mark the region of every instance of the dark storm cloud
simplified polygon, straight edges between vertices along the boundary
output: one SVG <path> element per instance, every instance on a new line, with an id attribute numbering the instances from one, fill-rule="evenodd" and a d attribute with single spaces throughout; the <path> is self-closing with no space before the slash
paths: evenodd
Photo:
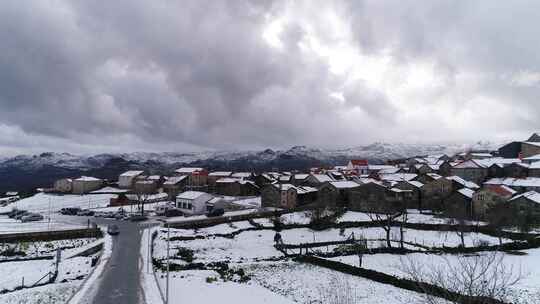
<path id="1" fill-rule="evenodd" d="M 376 139 L 401 140 L 403 135 L 428 123 L 417 113 L 408 113 L 419 105 L 447 107 L 458 115 L 461 107 L 472 109 L 476 98 L 481 97 L 502 108 L 515 104 L 519 109 L 498 128 L 509 133 L 538 128 L 539 107 L 536 103 L 540 81 L 535 82 L 534 73 L 540 72 L 540 55 L 536 22 L 540 18 L 538 4 L 522 5 L 489 1 L 481 2 L 427 1 L 422 4 L 400 1 L 375 1 L 325 2 L 316 8 L 309 2 L 266 1 L 118 1 L 103 4 L 91 1 L 4 1 L 0 6 L 0 145 L 6 151 L 28 149 L 28 140 L 46 149 L 62 147 L 80 151 L 124 145 L 126 149 L 158 149 L 203 147 L 212 148 L 283 146 L 295 144 L 332 145 L 357 144 Z M 328 17 L 331 11 L 352 35 L 349 44 L 365 57 L 390 56 L 389 70 L 381 78 L 405 82 L 408 76 L 392 72 L 410 64 L 430 62 L 443 83 L 434 89 L 418 89 L 414 95 L 396 96 L 391 86 L 372 86 L 364 80 L 330 72 L 333 55 L 322 55 L 304 46 L 317 37 L 322 47 L 340 45 L 343 39 Z M 287 16 L 279 33 L 281 47 L 272 47 L 262 36 L 272 20 Z M 463 132 L 460 126 L 442 125 L 433 132 Z M 496 126 L 487 115 L 476 117 L 478 125 Z M 468 132 L 466 138 L 472 134 L 482 139 L 490 135 Z M 330 96 L 336 92 L 342 93 L 342 100 Z M 472 77 L 473 81 L 463 80 L 463 76 Z"/>

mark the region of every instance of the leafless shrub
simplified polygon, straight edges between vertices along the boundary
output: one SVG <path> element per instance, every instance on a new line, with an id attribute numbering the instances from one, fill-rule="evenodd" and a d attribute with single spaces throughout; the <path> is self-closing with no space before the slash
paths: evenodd
<path id="1" fill-rule="evenodd" d="M 419 282 L 418 286 L 425 292 L 426 303 L 430 304 L 447 303 L 447 301 L 432 294 L 442 291 L 436 291 L 431 284 L 444 289 L 443 294 L 445 298 L 453 302 L 459 303 L 463 296 L 475 298 L 477 304 L 485 304 L 492 303 L 493 299 L 508 302 L 512 302 L 514 295 L 511 288 L 522 280 L 524 276 L 520 267 L 516 268 L 511 264 L 504 263 L 504 254 L 499 252 L 491 252 L 475 255 L 459 256 L 454 259 L 444 257 L 442 263 L 430 264 L 410 258 L 401 258 L 400 270 L 410 279 Z M 427 283 L 428 285 L 419 283 Z"/>

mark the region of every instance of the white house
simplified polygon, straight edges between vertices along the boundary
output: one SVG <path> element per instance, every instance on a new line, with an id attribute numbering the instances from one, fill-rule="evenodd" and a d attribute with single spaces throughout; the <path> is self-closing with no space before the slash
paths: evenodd
<path id="1" fill-rule="evenodd" d="M 186 214 L 192 215 L 199 214 L 205 214 L 207 211 L 207 202 L 211 200 L 213 197 L 212 195 L 204 192 L 194 191 L 187 191 L 179 194 L 176 198 L 176 205 L 180 210 Z"/>
<path id="2" fill-rule="evenodd" d="M 103 180 L 101 179 L 96 178 L 92 177 L 83 176 L 79 178 L 72 181 L 72 190 L 74 194 L 81 194 L 91 192 L 99 189 L 102 188 L 103 184 Z"/>
<path id="3" fill-rule="evenodd" d="M 137 177 L 143 174 L 143 171 L 139 171 L 131 170 L 133 171 L 129 171 L 122 173 L 119 177 L 118 186 L 125 189 L 130 188 L 132 187 L 136 178 Z"/>

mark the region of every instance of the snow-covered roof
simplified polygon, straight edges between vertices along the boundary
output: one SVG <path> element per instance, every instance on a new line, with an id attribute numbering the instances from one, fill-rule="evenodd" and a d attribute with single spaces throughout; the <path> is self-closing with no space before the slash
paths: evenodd
<path id="1" fill-rule="evenodd" d="M 424 184 L 418 181 L 407 181 L 407 183 L 408 183 L 418 188 L 424 187 L 423 186 Z"/>
<path id="2" fill-rule="evenodd" d="M 535 161 L 540 160 L 540 154 L 536 154 L 538 155 L 529 156 L 531 157 L 524 158 L 524 160 L 533 161 Z"/>
<path id="3" fill-rule="evenodd" d="M 540 162 L 534 162 L 527 167 L 530 169 L 540 169 Z"/>
<path id="4" fill-rule="evenodd" d="M 480 168 L 484 168 L 488 167 L 484 163 L 477 160 L 466 160 L 468 161 L 464 161 L 458 164 L 453 167 L 455 169 L 461 169 Z"/>
<path id="5" fill-rule="evenodd" d="M 312 174 L 312 175 L 317 181 L 321 183 L 326 182 L 330 182 L 334 180 L 329 176 L 324 174 Z"/>
<path id="6" fill-rule="evenodd" d="M 306 179 L 309 175 L 310 174 L 295 174 L 294 177 L 296 180 L 302 180 Z"/>
<path id="7" fill-rule="evenodd" d="M 401 168 L 394 167 L 393 168 L 389 168 L 383 169 L 379 171 L 379 174 L 393 174 L 397 173 L 400 169 Z"/>
<path id="8" fill-rule="evenodd" d="M 248 172 L 236 172 L 238 173 L 234 173 L 230 176 L 232 177 L 241 178 L 247 178 L 251 177 L 252 174 Z"/>
<path id="9" fill-rule="evenodd" d="M 540 142 L 523 142 L 523 143 L 535 146 L 540 147 Z"/>
<path id="10" fill-rule="evenodd" d="M 495 193 L 502 196 L 512 196 L 518 192 L 509 187 L 504 185 L 485 185 L 485 189 L 490 192 Z"/>
<path id="11" fill-rule="evenodd" d="M 102 180 L 98 178 L 85 176 L 81 176 L 81 177 L 74 180 L 79 181 L 102 181 Z"/>
<path id="12" fill-rule="evenodd" d="M 372 170 L 377 171 L 387 169 L 391 169 L 396 168 L 396 167 L 389 165 L 368 165 L 368 170 Z"/>
<path id="13" fill-rule="evenodd" d="M 540 187 L 540 178 L 536 177 L 529 177 L 525 178 L 493 178 L 485 182 L 484 184 L 489 185 L 505 185 L 511 187 Z"/>
<path id="14" fill-rule="evenodd" d="M 223 178 L 221 178 L 216 181 L 216 183 L 231 183 L 238 182 L 241 180 L 237 178 L 233 178 L 225 177 Z"/>
<path id="15" fill-rule="evenodd" d="M 389 190 L 393 192 L 400 193 L 408 192 L 412 192 L 412 190 L 405 190 L 397 188 L 390 188 Z"/>
<path id="16" fill-rule="evenodd" d="M 192 200 L 196 199 L 201 196 L 205 195 L 209 195 L 208 193 L 197 191 L 187 191 L 177 195 L 177 198 L 182 199 L 187 199 Z"/>
<path id="17" fill-rule="evenodd" d="M 539 193 L 535 191 L 531 191 L 518 195 L 510 200 L 511 201 L 518 200 L 516 199 L 523 198 L 527 198 L 527 199 L 539 204 L 540 204 L 540 193 Z"/>
<path id="18" fill-rule="evenodd" d="M 449 176 L 451 177 L 447 177 L 447 179 L 454 181 L 458 183 L 467 188 L 474 189 L 478 189 L 479 187 L 476 183 L 469 181 L 466 180 L 458 176 Z"/>
<path id="19" fill-rule="evenodd" d="M 457 191 L 459 192 L 459 193 L 471 199 L 472 199 L 473 195 L 475 191 L 468 188 L 463 188 Z"/>
<path id="20" fill-rule="evenodd" d="M 104 188 L 90 192 L 93 194 L 98 194 L 115 193 L 124 193 L 128 192 L 128 190 L 115 188 L 113 187 L 104 187 Z"/>
<path id="21" fill-rule="evenodd" d="M 149 180 L 156 181 L 161 179 L 161 176 L 159 175 L 151 175 L 150 177 L 149 175 L 147 179 Z"/>
<path id="22" fill-rule="evenodd" d="M 435 180 L 437 180 L 441 178 L 442 178 L 442 176 L 438 174 L 434 173 L 427 173 L 426 175 L 430 177 Z"/>
<path id="23" fill-rule="evenodd" d="M 272 185 L 278 189 L 280 189 L 280 187 L 283 191 L 287 191 L 291 189 L 295 189 L 298 194 L 302 194 L 319 191 L 317 189 L 313 187 L 303 186 L 297 186 L 290 184 L 274 184 Z"/>
<path id="24" fill-rule="evenodd" d="M 417 174 L 411 173 L 396 173 L 394 174 L 379 174 L 380 179 L 386 181 L 408 181 L 413 179 L 417 177 Z"/>
<path id="25" fill-rule="evenodd" d="M 125 172 L 120 175 L 122 177 L 133 177 L 143 174 L 144 171 L 136 170 L 130 170 Z"/>
<path id="26" fill-rule="evenodd" d="M 198 167 L 183 167 L 176 170 L 175 171 L 175 172 L 180 173 L 193 173 L 198 171 L 202 171 L 205 169 Z"/>
<path id="27" fill-rule="evenodd" d="M 352 188 L 360 186 L 359 184 L 353 181 L 335 181 L 329 183 L 335 187 L 335 188 L 342 189 Z"/>
<path id="28" fill-rule="evenodd" d="M 233 173 L 229 171 L 217 171 L 209 173 L 209 176 L 212 176 L 225 177 L 229 176 Z"/>
<path id="29" fill-rule="evenodd" d="M 171 176 L 173 177 L 169 177 L 164 183 L 164 185 L 173 185 L 187 178 L 187 176 Z"/>

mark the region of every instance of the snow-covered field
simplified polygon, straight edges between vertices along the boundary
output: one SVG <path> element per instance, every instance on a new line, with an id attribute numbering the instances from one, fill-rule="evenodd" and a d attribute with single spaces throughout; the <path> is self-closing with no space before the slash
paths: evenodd
<path id="1" fill-rule="evenodd" d="M 405 278 L 410 278 L 406 271 L 406 267 L 412 263 L 421 267 L 425 271 L 429 273 L 429 269 L 441 267 L 446 270 L 451 265 L 457 265 L 461 259 L 473 258 L 475 256 L 459 255 L 451 255 L 447 254 L 441 255 L 431 254 L 415 253 L 402 256 L 400 255 L 387 254 L 365 255 L 361 267 Z M 516 275 L 520 275 L 522 278 L 516 285 L 512 287 L 513 297 L 517 303 L 540 303 L 540 249 L 532 249 L 523 251 L 527 255 L 517 255 L 504 253 L 500 253 L 506 269 Z M 344 256 L 329 259 L 354 266 L 358 266 L 358 256 Z M 479 255 L 488 255 L 493 253 L 479 253 Z"/>
<path id="2" fill-rule="evenodd" d="M 297 263 L 289 260 L 279 251 L 274 248 L 275 231 L 270 229 L 243 231 L 230 238 L 216 237 L 215 234 L 226 234 L 253 227 L 248 221 L 242 221 L 199 229 L 171 229 L 171 237 L 186 236 L 204 237 L 193 240 L 170 242 L 171 253 L 176 264 L 184 265 L 188 263 L 176 256 L 179 247 L 193 250 L 193 263 L 227 262 L 232 269 L 243 269 L 252 279 L 246 283 L 225 282 L 219 278 L 217 282 L 207 282 L 207 278 L 220 277 L 212 270 L 195 270 L 175 272 L 172 281 L 173 300 L 182 299 L 186 302 L 211 303 L 217 301 L 230 300 L 236 303 L 330 303 L 336 296 L 349 298 L 349 303 L 426 303 L 423 295 L 366 279 L 315 266 Z M 359 228 L 335 228 L 318 231 L 307 228 L 284 229 L 280 231 L 284 244 L 297 244 L 319 242 L 342 241 L 354 234 L 355 238 L 363 237 L 367 239 L 369 248 L 385 246 L 386 232 L 381 227 Z M 520 296 L 521 303 L 540 303 L 540 275 L 540 249 L 526 251 L 528 255 L 515 255 L 507 254 L 506 262 L 510 265 L 526 265 L 529 274 L 513 291 Z M 417 253 L 408 255 L 378 254 L 364 256 L 363 267 L 398 276 L 405 276 L 400 269 L 400 262 L 403 257 L 415 259 L 427 267 L 431 265 L 440 265 L 448 256 L 451 263 L 455 263 L 455 256 Z M 457 247 L 461 245 L 461 237 L 455 232 L 405 229 L 405 241 L 429 247 Z M 494 245 L 499 244 L 499 239 L 485 234 L 477 233 L 466 233 L 464 238 L 466 247 L 477 246 L 481 243 Z M 447 219 L 412 211 L 409 215 L 409 222 L 436 224 L 446 224 Z M 281 216 L 281 222 L 287 224 L 309 224 L 309 214 L 304 212 L 296 212 Z M 155 244 L 154 258 L 162 259 L 166 258 L 166 229 L 161 228 Z M 367 214 L 358 212 L 346 212 L 339 220 L 340 222 L 363 221 L 372 221 Z M 358 267 L 358 256 L 344 256 L 331 259 Z M 392 245 L 397 247 L 400 236 L 399 227 L 393 227 L 391 233 Z M 261 218 L 253 221 L 267 228 L 273 228 L 272 218 Z M 324 252 L 334 250 L 336 246 L 318 248 Z M 422 247 L 409 245 L 405 247 L 423 251 Z M 165 280 L 161 277 L 158 280 L 161 285 Z M 512 241 L 508 239 L 502 239 L 503 243 Z M 252 296 L 258 296 L 257 300 L 253 300 Z M 474 225 L 485 223 L 468 223 Z"/>
<path id="3" fill-rule="evenodd" d="M 225 282 L 219 280 L 215 282 L 208 283 L 205 279 L 210 277 L 214 278 L 220 276 L 214 271 L 183 271 L 179 273 L 173 273 L 170 278 L 170 284 L 174 287 L 170 289 L 170 294 L 171 304 L 190 303 L 224 303 L 247 304 L 257 303 L 278 304 L 292 304 L 295 302 L 285 297 L 271 291 L 254 282 L 251 282 L 243 284 L 229 281 Z M 158 273 L 159 283 L 165 291 L 165 277 L 162 273 Z"/>
<path id="4" fill-rule="evenodd" d="M 60 209 L 68 207 L 76 207 L 90 209 L 109 206 L 110 198 L 115 195 L 109 194 L 81 195 L 60 195 L 43 193 L 39 193 L 33 196 L 23 199 L 4 207 L 0 207 L 0 213 L 8 212 L 15 208 L 32 212 L 40 213 L 44 215 L 50 213 L 58 212 Z"/>
<path id="5" fill-rule="evenodd" d="M 260 264 L 253 264 L 246 267 L 253 280 L 278 294 L 283 295 L 298 303 L 328 303 L 337 298 L 347 299 L 344 303 L 371 303 L 375 304 L 414 303 L 423 303 L 424 298 L 420 294 L 358 277 L 310 265 L 288 262 L 290 263 Z"/>
<path id="6" fill-rule="evenodd" d="M 49 273 L 54 273 L 56 266 L 56 259 L 40 260 L 31 260 L 0 263 L 0 290 L 10 291 L 0 295 L 0 303 L 18 304 L 59 303 L 65 303 L 81 285 L 92 269 L 92 257 L 73 257 L 73 255 L 87 248 L 100 242 L 95 239 L 77 239 L 75 240 L 64 240 L 45 242 L 36 242 L 13 244 L 5 244 L 0 247 L 0 251 L 4 251 L 9 247 L 24 251 L 26 255 L 17 257 L 22 259 L 46 255 L 53 256 L 57 248 L 72 248 L 62 250 L 61 258 L 58 268 L 58 274 L 54 282 L 40 287 L 32 287 L 37 283 L 43 284 L 48 282 Z M 21 290 L 13 291 L 22 286 L 26 287 Z M 5 259 L 14 257 L 1 257 Z"/>
<path id="7" fill-rule="evenodd" d="M 29 222 L 24 223 L 18 220 L 12 219 L 6 216 L 0 216 L 0 234 L 4 234 L 22 232 L 36 232 L 41 231 L 64 230 L 86 228 L 86 226 L 82 226 L 77 224 L 69 223 L 60 221 L 52 218 L 50 222 L 47 218 L 41 221 Z"/>
<path id="8" fill-rule="evenodd" d="M 0 253 L 11 250 L 20 251 L 24 252 L 26 254 L 23 256 L 16 256 L 19 258 L 30 258 L 54 255 L 57 249 L 60 248 L 63 250 L 63 253 L 70 252 L 70 249 L 79 248 L 86 246 L 91 243 L 95 242 L 97 240 L 94 238 L 82 238 L 80 239 L 63 240 L 47 241 L 26 242 L 14 243 L 8 243 L 0 244 Z M 0 259 L 9 259 L 14 258 L 11 256 L 4 256 L 0 254 Z"/>
<path id="9" fill-rule="evenodd" d="M 77 289 L 80 282 L 78 281 L 70 281 L 63 283 L 57 283 L 44 286 L 20 290 L 0 295 L 0 303 L 5 304 L 32 304 L 55 303 L 65 303 Z"/>
<path id="10" fill-rule="evenodd" d="M 20 286 L 24 283 L 25 286 L 30 286 L 34 284 L 45 275 L 54 270 L 54 260 L 36 260 L 34 261 L 12 262 L 8 262 L 0 264 L 0 290 L 12 290 Z"/>

